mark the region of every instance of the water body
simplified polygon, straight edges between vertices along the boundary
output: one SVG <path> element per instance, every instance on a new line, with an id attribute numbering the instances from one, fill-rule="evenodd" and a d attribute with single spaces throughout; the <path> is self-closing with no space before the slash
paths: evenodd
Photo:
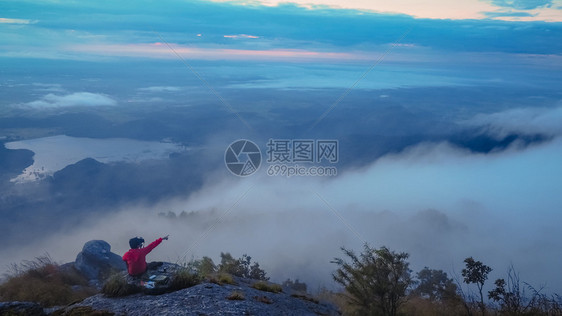
<path id="1" fill-rule="evenodd" d="M 40 180 L 68 166 L 86 158 L 92 158 L 103 163 L 117 162 L 121 161 L 130 162 L 137 162 L 154 159 L 167 159 L 170 154 L 187 150 L 186 146 L 168 142 L 142 141 L 123 138 L 100 139 L 72 137 L 64 135 L 53 136 L 5 143 L 7 149 L 27 149 L 34 152 L 34 163 L 28 167 L 19 175 L 10 181 L 17 183 L 22 183 Z"/>

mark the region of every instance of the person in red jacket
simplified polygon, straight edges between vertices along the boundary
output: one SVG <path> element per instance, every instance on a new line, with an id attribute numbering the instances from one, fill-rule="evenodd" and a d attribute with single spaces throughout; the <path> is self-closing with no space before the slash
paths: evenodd
<path id="1" fill-rule="evenodd" d="M 168 234 L 167 236 L 160 238 L 151 243 L 147 247 L 143 247 L 144 241 L 143 237 L 136 237 L 129 240 L 129 242 L 131 249 L 123 255 L 123 259 L 126 263 L 129 275 L 133 276 L 137 276 L 141 275 L 147 271 L 146 255 L 149 253 L 164 240 L 168 240 Z"/>

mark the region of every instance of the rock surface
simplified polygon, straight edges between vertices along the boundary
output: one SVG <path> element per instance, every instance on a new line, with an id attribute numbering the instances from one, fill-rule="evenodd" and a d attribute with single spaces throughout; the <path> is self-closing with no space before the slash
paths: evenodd
<path id="1" fill-rule="evenodd" d="M 106 241 L 100 240 L 92 240 L 85 243 L 81 252 L 78 254 L 74 263 L 75 268 L 90 280 L 101 280 L 108 276 L 115 271 L 122 271 L 126 270 L 126 265 L 120 256 L 111 252 L 111 246 Z"/>
<path id="2" fill-rule="evenodd" d="M 205 283 L 174 292 L 156 296 L 152 295 L 136 294 L 119 298 L 107 298 L 100 294 L 90 297 L 79 303 L 66 307 L 66 311 L 79 306 L 88 306 L 95 310 L 102 310 L 121 315 L 139 316 L 144 315 L 270 315 L 339 315 L 338 311 L 330 305 L 314 302 L 306 299 L 294 297 L 286 293 L 274 293 L 262 291 L 252 288 L 251 284 L 255 281 L 245 280 L 238 280 L 238 285 Z M 240 300 L 228 299 L 235 292 L 240 293 L 244 298 Z"/>
<path id="3" fill-rule="evenodd" d="M 39 304 L 31 302 L 19 302 L 0 302 L 0 315 L 5 315 L 38 316 L 45 315 L 43 309 Z"/>
<path id="4" fill-rule="evenodd" d="M 0 315 L 54 315 L 58 316 L 75 315 L 128 315 L 132 316 L 151 315 L 276 315 L 340 315 L 337 309 L 331 305 L 321 303 L 303 294 L 293 295 L 288 292 L 272 293 L 254 288 L 255 280 L 234 277 L 229 281 L 236 284 L 220 284 L 205 282 L 192 287 L 172 292 L 172 285 L 170 281 L 178 270 L 184 268 L 176 264 L 168 263 L 149 264 L 152 268 L 140 277 L 127 277 L 126 267 L 120 256 L 111 252 L 110 244 L 102 240 L 93 240 L 86 243 L 74 262 L 62 265 L 62 269 L 76 269 L 99 288 L 110 274 L 120 271 L 130 285 L 139 286 L 140 293 L 122 297 L 112 298 L 100 294 L 89 297 L 82 301 L 65 307 L 42 308 L 39 304 L 27 302 L 14 302 L 0 303 Z"/>

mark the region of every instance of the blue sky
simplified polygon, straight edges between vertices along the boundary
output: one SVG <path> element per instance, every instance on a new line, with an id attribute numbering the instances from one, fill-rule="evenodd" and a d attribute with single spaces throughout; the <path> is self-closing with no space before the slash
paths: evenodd
<path id="1" fill-rule="evenodd" d="M 260 58 L 303 59 L 303 52 L 317 52 L 313 58 L 326 58 L 342 61 L 368 58 L 360 55 L 383 50 L 396 41 L 407 31 L 412 31 L 401 43 L 406 53 L 419 53 L 423 49 L 451 52 L 494 52 L 536 54 L 559 54 L 562 46 L 559 40 L 562 28 L 560 23 L 530 22 L 505 22 L 490 17 L 494 15 L 506 15 L 500 11 L 510 3 L 524 12 L 541 5 L 530 2 L 504 1 L 491 1 L 499 11 L 494 11 L 478 19 L 421 19 L 404 13 L 396 14 L 323 6 L 310 9 L 294 4 L 280 4 L 276 6 L 246 5 L 197 1 L 169 1 L 164 4 L 148 1 L 126 2 L 99 1 L 95 2 L 51 1 L 40 2 L 26 1 L 3 1 L 4 10 L 0 11 L 0 30 L 2 34 L 2 56 L 25 56 L 43 58 L 85 58 L 93 56 L 134 56 L 165 58 L 171 55 L 159 53 L 160 36 L 181 50 L 190 58 Z M 543 4 L 562 17 L 559 3 Z M 277 50 L 298 50 L 302 53 L 282 54 Z M 326 53 L 346 53 L 331 56 Z M 437 0 L 433 7 L 440 7 Z"/>
<path id="2" fill-rule="evenodd" d="M 247 5 L 261 5 L 276 6 L 287 3 L 295 3 L 303 7 L 312 8 L 324 7 L 358 9 L 364 11 L 381 13 L 404 14 L 419 18 L 446 19 L 479 19 L 491 17 L 508 20 L 560 21 L 560 15 L 559 11 L 561 2 L 556 0 L 460 0 L 456 1 L 436 0 L 428 1 L 404 0 L 384 2 L 380 1 L 350 0 L 344 2 L 335 0 L 256 0 L 250 1 L 240 0 L 236 1 L 228 0 L 216 0 L 222 2 L 229 2 Z"/>
<path id="3" fill-rule="evenodd" d="M 326 1 L 316 1 L 288 3 L 275 1 L 232 2 L 188 1 L 168 1 L 162 4 L 144 0 L 134 2 L 94 1 L 9 1 L 3 1 L 0 13 L 0 62 L 9 65 L 27 63 L 21 59 L 96 62 L 100 68 L 114 68 L 114 63 L 134 62 L 147 63 L 162 61 L 178 69 L 178 58 L 170 48 L 197 67 L 203 61 L 217 64 L 236 63 L 231 74 L 227 68 L 213 69 L 203 66 L 207 75 L 223 78 L 228 75 L 233 81 L 227 87 L 326 88 L 347 86 L 368 67 L 384 56 L 384 60 L 377 68 L 380 74 L 377 84 L 364 79 L 364 88 L 382 88 L 423 85 L 465 85 L 480 81 L 525 81 L 526 73 L 550 82 L 562 65 L 562 23 L 557 22 L 562 15 L 559 1 L 475 0 L 455 1 L 455 7 L 438 0 L 423 4 L 441 15 L 439 19 L 410 11 L 417 6 L 406 0 L 397 3 L 400 7 L 376 9 L 370 1 L 346 1 L 345 7 Z M 461 18 L 454 14 L 458 11 L 477 13 Z M 248 81 L 234 80 L 236 74 L 247 74 Z M 516 21 L 531 14 L 533 21 Z M 504 21 L 509 14 L 512 21 Z"/>

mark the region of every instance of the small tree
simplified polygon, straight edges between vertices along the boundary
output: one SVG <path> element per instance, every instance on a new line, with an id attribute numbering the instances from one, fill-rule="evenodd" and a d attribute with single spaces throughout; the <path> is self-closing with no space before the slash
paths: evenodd
<path id="1" fill-rule="evenodd" d="M 448 278 L 447 274 L 441 270 L 428 269 L 430 268 L 426 267 L 417 273 L 417 278 L 420 282 L 414 291 L 415 294 L 428 299 L 431 301 L 442 301 L 455 298 L 457 297 L 457 287 L 453 280 L 453 279 Z"/>
<path id="2" fill-rule="evenodd" d="M 333 275 L 334 280 L 345 287 L 350 304 L 354 307 L 357 314 L 362 315 L 396 315 L 399 307 L 403 303 L 406 296 L 406 291 L 412 282 L 410 275 L 409 263 L 405 261 L 410 256 L 406 253 L 395 253 L 384 247 L 374 249 L 365 244 L 363 252 L 358 256 L 351 250 L 340 248 L 351 260 L 350 264 L 339 257 L 332 262 L 340 266 Z"/>
<path id="3" fill-rule="evenodd" d="M 463 277 L 466 284 L 470 284 L 472 283 L 476 284 L 478 289 L 480 298 L 479 307 L 481 311 L 482 315 L 485 315 L 486 307 L 484 303 L 483 288 L 484 284 L 488 277 L 488 275 L 493 269 L 479 261 L 475 261 L 472 257 L 469 257 L 464 260 L 465 264 L 465 268 L 461 272 Z"/>
<path id="4" fill-rule="evenodd" d="M 252 279 L 258 280 L 262 280 L 266 281 L 270 278 L 266 276 L 266 272 L 262 269 L 261 269 L 259 264 L 258 262 L 254 262 L 249 268 L 249 270 L 248 277 Z"/>
<path id="5" fill-rule="evenodd" d="M 240 264 L 239 260 L 235 259 L 230 253 L 225 253 L 221 252 L 220 256 L 221 258 L 221 262 L 218 266 L 218 270 L 219 272 L 228 273 L 237 276 L 242 276 L 244 273 Z"/>

